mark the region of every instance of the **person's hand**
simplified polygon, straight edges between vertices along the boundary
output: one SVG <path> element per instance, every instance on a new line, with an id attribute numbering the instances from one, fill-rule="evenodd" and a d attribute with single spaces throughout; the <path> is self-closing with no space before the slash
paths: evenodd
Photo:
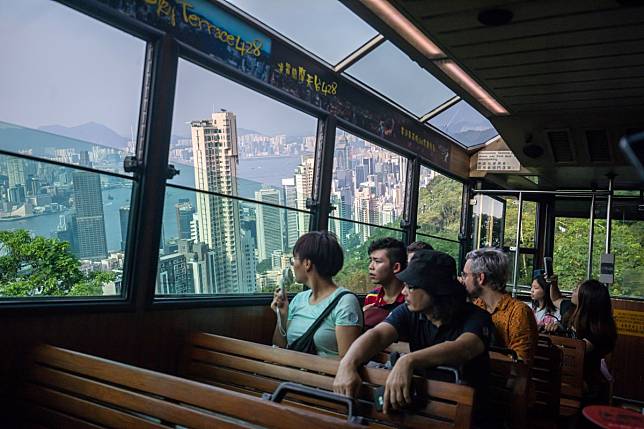
<path id="1" fill-rule="evenodd" d="M 283 295 L 281 288 L 277 288 L 274 292 L 274 296 L 270 306 L 273 311 L 279 308 L 280 313 L 284 316 L 286 315 L 288 308 L 288 298 L 285 292 Z"/>
<path id="2" fill-rule="evenodd" d="M 386 380 L 384 398 L 384 405 L 383 410 L 385 414 L 392 410 L 396 410 L 404 407 L 412 403 L 411 386 L 411 382 L 413 370 L 409 360 L 409 355 L 402 355 L 397 361 Z"/>
<path id="3" fill-rule="evenodd" d="M 552 333 L 556 332 L 560 330 L 561 326 L 558 322 L 554 321 L 552 322 L 546 323 L 543 327 L 543 331 L 547 333 Z"/>
<path id="4" fill-rule="evenodd" d="M 372 304 L 368 304 L 364 306 L 363 307 L 363 312 L 364 312 L 369 309 L 375 306 L 375 303 L 370 303 Z"/>
<path id="5" fill-rule="evenodd" d="M 359 390 L 362 381 L 356 369 L 352 366 L 341 361 L 337 372 L 333 382 L 333 392 L 350 397 L 355 397 Z"/>

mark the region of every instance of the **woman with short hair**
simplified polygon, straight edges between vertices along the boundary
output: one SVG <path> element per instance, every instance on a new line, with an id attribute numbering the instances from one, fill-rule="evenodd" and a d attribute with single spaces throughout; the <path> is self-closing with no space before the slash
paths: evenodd
<path id="1" fill-rule="evenodd" d="M 333 278 L 343 267 L 343 251 L 335 236 L 327 231 L 314 231 L 302 235 L 294 245 L 291 261 L 294 277 L 297 282 L 306 285 L 309 289 L 297 294 L 289 304 L 286 294 L 282 294 L 280 289 L 276 290 L 270 307 L 278 313 L 279 318 L 273 336 L 273 343 L 278 346 L 306 352 L 314 352 L 321 356 L 330 357 L 342 357 L 356 338 L 361 334 L 363 325 L 363 314 L 358 298 L 346 289 L 339 287 L 333 282 Z M 321 320 L 321 324 L 315 331 L 313 338 L 314 349 L 301 350 L 302 341 L 297 342 L 328 308 L 330 313 Z"/>

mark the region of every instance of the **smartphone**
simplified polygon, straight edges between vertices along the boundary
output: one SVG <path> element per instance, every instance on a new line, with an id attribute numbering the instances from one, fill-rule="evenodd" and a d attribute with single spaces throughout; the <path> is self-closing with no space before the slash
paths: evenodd
<path id="1" fill-rule="evenodd" d="M 553 262 L 551 257 L 544 257 L 544 276 L 546 279 L 550 278 L 553 274 Z"/>

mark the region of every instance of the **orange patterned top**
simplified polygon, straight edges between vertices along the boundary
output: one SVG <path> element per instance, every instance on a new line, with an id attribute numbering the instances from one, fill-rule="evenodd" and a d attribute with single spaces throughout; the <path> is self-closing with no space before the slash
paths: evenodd
<path id="1" fill-rule="evenodd" d="M 513 298 L 508 294 L 504 294 L 491 314 L 492 320 L 496 329 L 496 338 L 495 345 L 508 348 L 514 350 L 520 358 L 531 367 L 535 352 L 537 346 L 538 334 L 536 322 L 532 311 L 529 306 L 517 299 Z M 486 305 L 482 298 L 477 298 L 473 303 L 486 310 Z"/>

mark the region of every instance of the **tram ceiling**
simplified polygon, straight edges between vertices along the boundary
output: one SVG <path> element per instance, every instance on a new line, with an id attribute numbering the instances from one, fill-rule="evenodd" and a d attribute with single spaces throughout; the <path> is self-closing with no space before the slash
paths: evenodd
<path id="1" fill-rule="evenodd" d="M 585 0 L 559 1 L 490 1 L 457 0 L 448 2 L 434 2 L 414 0 L 389 0 L 394 6 L 426 35 L 444 54 L 445 58 L 454 62 L 508 111 L 506 116 L 477 101 L 476 94 L 458 87 L 452 78 L 436 69 L 439 60 L 425 57 L 417 51 L 414 58 L 458 94 L 486 115 L 524 166 L 546 179 L 542 187 L 556 188 L 607 187 L 607 173 L 616 174 L 616 188 L 636 189 L 641 187 L 635 169 L 629 165 L 618 148 L 619 138 L 627 133 L 644 129 L 644 23 L 644 1 L 601 0 L 590 2 Z M 368 7 L 369 1 L 363 0 L 362 5 L 352 1 L 344 2 L 380 30 L 387 25 Z"/>

